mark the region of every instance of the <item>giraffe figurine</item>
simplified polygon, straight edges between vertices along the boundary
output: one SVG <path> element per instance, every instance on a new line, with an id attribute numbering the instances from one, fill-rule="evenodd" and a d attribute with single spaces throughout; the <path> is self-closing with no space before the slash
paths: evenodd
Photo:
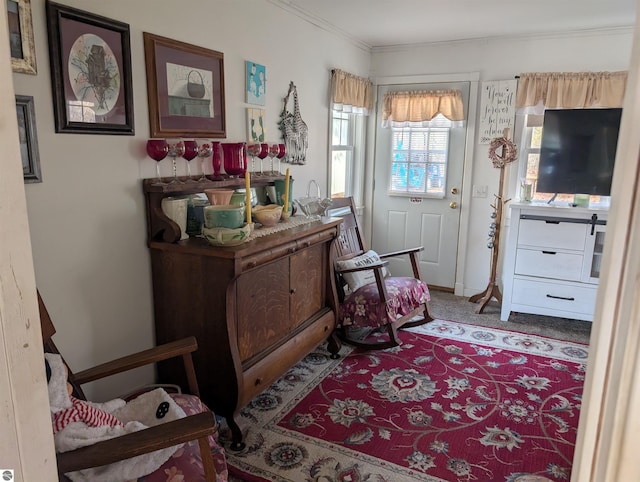
<path id="1" fill-rule="evenodd" d="M 299 107 L 297 89 L 292 80 L 289 86 L 288 94 L 284 99 L 283 110 L 281 114 L 280 128 L 283 133 L 286 149 L 286 153 L 285 162 L 293 164 L 306 164 L 306 152 L 308 145 L 308 127 L 301 117 Z M 292 93 L 293 93 L 294 107 L 293 113 L 287 111 L 287 104 Z"/>

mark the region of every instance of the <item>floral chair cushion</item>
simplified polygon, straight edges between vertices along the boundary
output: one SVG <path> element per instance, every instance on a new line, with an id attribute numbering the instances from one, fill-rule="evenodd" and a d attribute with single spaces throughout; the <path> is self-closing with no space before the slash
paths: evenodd
<path id="1" fill-rule="evenodd" d="M 342 326 L 374 328 L 388 324 L 390 320 L 395 320 L 409 313 L 431 299 L 427 285 L 423 281 L 408 277 L 389 277 L 384 280 L 389 299 L 385 305 L 381 303 L 376 283 L 369 284 L 360 288 L 346 297 L 339 310 L 339 324 Z"/>
<path id="2" fill-rule="evenodd" d="M 146 476 L 139 478 L 137 482 L 205 482 L 203 465 L 200 453 L 198 441 L 194 440 L 187 443 L 180 449 L 156 471 Z M 224 450 L 217 442 L 217 435 L 208 437 L 216 469 L 218 482 L 227 482 L 228 474 Z M 171 396 L 184 411 L 187 416 L 203 412 L 209 410 L 198 397 L 185 394 L 171 394 Z"/>

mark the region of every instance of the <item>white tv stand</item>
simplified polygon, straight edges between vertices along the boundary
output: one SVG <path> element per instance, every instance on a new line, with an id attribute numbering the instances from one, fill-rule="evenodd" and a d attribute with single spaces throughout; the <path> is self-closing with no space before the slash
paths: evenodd
<path id="1" fill-rule="evenodd" d="M 593 319 L 608 210 L 529 203 L 510 203 L 511 214 L 503 270 L 503 299 L 500 320 L 507 321 L 512 311 L 568 318 L 589 321 Z"/>

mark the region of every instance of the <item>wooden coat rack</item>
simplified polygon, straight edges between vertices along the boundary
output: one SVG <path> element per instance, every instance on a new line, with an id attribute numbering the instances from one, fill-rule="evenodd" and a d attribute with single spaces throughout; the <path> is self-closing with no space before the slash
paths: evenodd
<path id="1" fill-rule="evenodd" d="M 514 144 L 508 139 L 509 129 L 504 129 L 502 138 L 496 138 L 492 140 L 489 155 L 495 167 L 500 168 L 500 177 L 498 193 L 495 197 L 495 201 L 491 206 L 494 210 L 492 214 L 492 223 L 490 228 L 493 235 L 487 246 L 492 250 L 491 255 L 491 265 L 488 285 L 484 291 L 470 297 L 468 301 L 479 304 L 474 311 L 480 315 L 487 305 L 494 297 L 500 305 L 502 302 L 502 296 L 499 288 L 497 284 L 497 268 L 499 256 L 501 223 L 502 223 L 503 206 L 510 200 L 504 200 L 503 195 L 506 171 L 505 167 L 509 163 L 514 161 L 517 157 L 517 150 Z M 499 155 L 494 151 L 501 146 L 501 154 Z"/>

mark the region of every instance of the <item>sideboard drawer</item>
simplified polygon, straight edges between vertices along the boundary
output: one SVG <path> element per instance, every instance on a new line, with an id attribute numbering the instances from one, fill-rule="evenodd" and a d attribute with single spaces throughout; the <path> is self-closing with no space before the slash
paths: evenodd
<path id="1" fill-rule="evenodd" d="M 516 278 L 513 284 L 512 304 L 517 304 L 540 307 L 551 309 L 584 314 L 589 315 L 593 315 L 595 307 L 596 291 L 596 287 L 580 286 L 566 284 L 554 283 L 547 281 L 524 280 Z"/>
<path id="2" fill-rule="evenodd" d="M 583 260 L 583 255 L 570 253 L 559 252 L 551 250 L 518 249 L 516 255 L 515 274 L 573 281 L 580 281 L 582 272 Z"/>
<path id="3" fill-rule="evenodd" d="M 547 222 L 543 220 L 538 220 L 522 219 L 520 223 L 518 235 L 518 245 L 536 246 L 544 248 L 575 250 L 581 251 L 585 249 L 585 242 L 587 230 L 587 224 L 568 222 Z"/>
<path id="4" fill-rule="evenodd" d="M 242 270 L 243 272 L 265 264 L 272 261 L 294 253 L 298 250 L 296 241 L 285 243 L 275 246 L 272 248 L 246 257 L 242 259 Z"/>

